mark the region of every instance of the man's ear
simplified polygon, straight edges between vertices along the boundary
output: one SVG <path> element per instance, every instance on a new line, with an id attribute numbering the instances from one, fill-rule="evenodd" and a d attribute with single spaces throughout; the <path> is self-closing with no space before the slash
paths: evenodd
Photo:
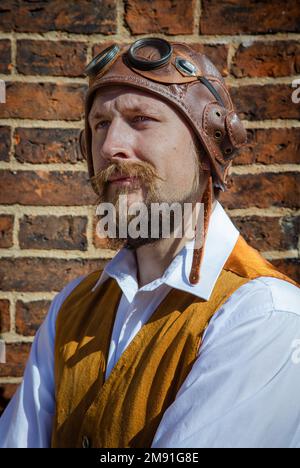
<path id="1" fill-rule="evenodd" d="M 85 139 L 85 131 L 83 128 L 80 132 L 79 137 L 79 145 L 80 151 L 85 160 L 86 158 L 87 160 L 87 155 Z"/>

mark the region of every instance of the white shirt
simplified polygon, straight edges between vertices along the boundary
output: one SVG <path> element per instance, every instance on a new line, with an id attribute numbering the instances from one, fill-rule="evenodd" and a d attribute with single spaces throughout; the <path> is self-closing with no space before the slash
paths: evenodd
<path id="1" fill-rule="evenodd" d="M 246 447 L 300 447 L 300 289 L 290 283 L 274 278 L 262 277 L 251 281 L 239 288 L 220 308 L 214 315 L 205 331 L 197 359 L 173 402 L 163 416 L 152 443 L 152 448 Z M 188 242 L 167 268 L 164 275 L 139 289 L 136 274 L 136 264 L 133 252 L 122 248 L 107 265 L 92 291 L 110 276 L 115 278 L 123 292 L 114 324 L 108 358 L 106 378 L 125 349 L 171 288 L 183 290 L 208 300 L 218 277 L 240 234 L 217 201 L 211 216 L 202 266 L 200 282 L 194 286 L 189 284 L 188 279 L 192 258 L 193 241 Z M 51 442 L 52 422 L 55 409 L 54 386 L 54 359 L 55 325 L 57 314 L 64 300 L 85 276 L 81 276 L 68 284 L 52 301 L 47 317 L 35 336 L 23 381 L 0 420 L 0 447 L 49 447 Z"/>

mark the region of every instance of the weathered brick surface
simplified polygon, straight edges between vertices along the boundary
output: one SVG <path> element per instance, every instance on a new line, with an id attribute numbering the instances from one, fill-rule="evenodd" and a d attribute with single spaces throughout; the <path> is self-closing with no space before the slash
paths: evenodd
<path id="1" fill-rule="evenodd" d="M 0 215 L 0 248 L 7 248 L 12 246 L 13 229 L 14 217 L 11 215 Z"/>
<path id="2" fill-rule="evenodd" d="M 11 45 L 10 40 L 0 40 L 0 73 L 9 74 L 11 73 Z"/>
<path id="3" fill-rule="evenodd" d="M 24 216 L 20 221 L 19 242 L 21 248 L 34 249 L 57 249 L 70 250 L 75 249 L 83 251 L 87 249 L 87 240 L 86 236 L 87 222 L 87 218 L 78 216 L 74 217 L 70 216 Z"/>
<path id="4" fill-rule="evenodd" d="M 9 154 L 10 148 L 11 142 L 10 144 L 11 135 L 11 131 L 10 127 L 4 126 L 0 126 L 0 161 L 9 161 Z"/>
<path id="5" fill-rule="evenodd" d="M 239 34 L 289 32 L 300 32 L 300 10 L 297 1 L 293 0 L 277 0 L 274 2 L 258 0 L 225 0 L 221 2 L 218 0 L 202 0 L 201 5 L 202 9 L 202 13 L 200 21 L 200 32 L 203 34 Z"/>
<path id="6" fill-rule="evenodd" d="M 62 259 L 40 258 L 2 258 L 0 261 L 0 290 L 9 291 L 13 290 L 17 291 L 38 292 L 60 291 L 67 283 L 78 277 L 99 269 L 103 269 L 107 261 L 99 259 L 92 260 L 82 259 Z"/>
<path id="7" fill-rule="evenodd" d="M 15 118 L 34 119 L 57 120 L 79 120 L 83 117 L 85 85 L 77 84 L 32 83 L 14 82 L 6 82 L 6 104 L 0 107 L 0 118 Z"/>
<path id="8" fill-rule="evenodd" d="M 196 42 L 192 42 L 190 45 L 198 52 L 205 54 L 209 58 L 219 71 L 224 77 L 229 74 L 227 63 L 229 46 L 226 44 L 214 44 L 216 45 L 208 44 L 200 44 Z"/>
<path id="9" fill-rule="evenodd" d="M 300 43 L 297 41 L 284 41 L 260 42 L 245 41 L 238 48 L 233 58 L 232 63 L 231 72 L 234 76 L 239 78 L 244 77 L 277 77 L 295 75 L 300 72 Z"/>
<path id="10" fill-rule="evenodd" d="M 290 259 L 284 259 L 274 260 L 270 263 L 272 263 L 281 271 L 287 275 L 295 280 L 299 285 L 300 283 L 300 259 L 298 258 L 294 258 Z"/>
<path id="11" fill-rule="evenodd" d="M 4 383 L 0 384 L 0 417 L 3 412 L 5 408 L 16 391 L 19 385 L 15 384 Z"/>
<path id="12" fill-rule="evenodd" d="M 22 377 L 24 370 L 29 354 L 31 346 L 30 343 L 12 343 L 10 344 L 6 344 L 6 364 L 0 364 L 0 377 L 7 377 L 9 376 Z"/>
<path id="13" fill-rule="evenodd" d="M 269 173 L 241 175 L 235 175 L 230 177 L 228 186 L 230 190 L 221 193 L 220 197 L 220 201 L 226 207 L 230 209 L 254 207 L 265 208 L 273 207 L 300 208 L 300 173 Z"/>
<path id="14" fill-rule="evenodd" d="M 271 128 L 267 129 L 248 129 L 247 134 L 247 145 L 241 149 L 239 154 L 234 161 L 234 165 L 259 164 L 296 164 L 300 162 L 300 128 Z"/>
<path id="15" fill-rule="evenodd" d="M 251 246 L 261 251 L 298 249 L 298 245 L 300 229 L 300 216 L 275 217 L 253 216 L 245 216 L 243 217 L 233 217 L 232 220 L 237 227 L 243 234 L 244 238 L 249 242 Z"/>
<path id="16" fill-rule="evenodd" d="M 279 84 L 270 84 L 266 85 L 247 85 L 239 87 L 231 87 L 231 96 L 242 119 L 251 121 L 256 120 L 279 119 L 300 119 L 300 106 L 293 103 L 292 100 L 292 94 L 294 90 L 291 85 Z"/>
<path id="17" fill-rule="evenodd" d="M 78 140 L 79 130 L 75 129 L 70 129 L 52 128 L 48 129 L 38 128 L 17 128 L 14 133 L 14 154 L 16 159 L 22 163 L 44 164 L 53 163 L 76 163 L 83 160 L 83 157 L 79 149 Z"/>
<path id="18" fill-rule="evenodd" d="M 116 0 L 81 0 L 62 2 L 59 0 L 50 0 L 33 2 L 28 0 L 2 0 L 0 4 L 0 30 L 4 31 L 31 32 L 35 32 L 62 31 L 71 33 L 90 34 L 96 33 L 107 34 L 112 34 L 116 32 Z"/>
<path id="19" fill-rule="evenodd" d="M 9 204 L 13 204 L 18 203 L 22 205 L 42 205 L 47 206 L 51 205 L 62 206 L 95 204 L 96 196 L 90 186 L 87 173 L 83 172 L 73 172 L 69 171 L 63 172 L 54 171 L 50 172 L 46 171 L 21 171 L 17 172 L 2 170 L 0 173 L 0 186 L 2 187 L 0 193 L 0 203 Z"/>
<path id="20" fill-rule="evenodd" d="M 29 302 L 17 301 L 16 306 L 16 332 L 21 335 L 26 336 L 33 336 L 36 332 L 43 321 L 50 307 L 51 301 L 39 300 Z"/>
<path id="21" fill-rule="evenodd" d="M 129 29 L 132 34 L 144 34 L 163 33 L 172 35 L 179 34 L 193 34 L 193 13 L 195 4 L 195 0 L 184 1 L 178 0 L 154 0 L 150 2 L 147 0 L 125 0 L 125 20 Z"/>
<path id="22" fill-rule="evenodd" d="M 77 77 L 84 76 L 84 70 L 86 63 L 87 46 L 85 43 L 66 41 L 61 41 L 57 42 L 51 41 L 25 40 L 19 40 L 17 43 L 17 69 L 19 73 L 27 75 L 43 75 L 64 76 Z"/>
<path id="23" fill-rule="evenodd" d="M 9 332 L 10 328 L 10 305 L 9 301 L 5 299 L 1 299 L 0 302 L 0 334 L 7 332 Z"/>

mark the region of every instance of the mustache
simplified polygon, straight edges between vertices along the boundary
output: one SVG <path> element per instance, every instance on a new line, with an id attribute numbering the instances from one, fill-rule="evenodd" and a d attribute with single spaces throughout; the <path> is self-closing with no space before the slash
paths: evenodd
<path id="1" fill-rule="evenodd" d="M 166 180 L 159 176 L 157 171 L 150 163 L 146 162 L 135 161 L 130 163 L 122 161 L 116 161 L 105 168 L 100 170 L 93 176 L 89 179 L 93 188 L 97 195 L 102 196 L 104 190 L 111 177 L 118 175 L 130 177 L 134 177 L 139 178 L 140 182 L 148 186 L 152 185 L 156 179 Z"/>

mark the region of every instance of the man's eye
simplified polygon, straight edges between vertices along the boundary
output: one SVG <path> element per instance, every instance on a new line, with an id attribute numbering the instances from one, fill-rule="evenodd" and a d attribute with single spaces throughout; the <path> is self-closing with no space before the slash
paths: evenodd
<path id="1" fill-rule="evenodd" d="M 104 124 L 108 122 L 107 120 L 106 121 L 102 121 L 98 122 L 95 126 L 95 129 L 102 128 L 104 128 Z"/>
<path id="2" fill-rule="evenodd" d="M 151 118 L 147 116 L 141 115 L 134 117 L 134 119 L 132 120 L 137 121 L 142 121 L 151 120 Z"/>

